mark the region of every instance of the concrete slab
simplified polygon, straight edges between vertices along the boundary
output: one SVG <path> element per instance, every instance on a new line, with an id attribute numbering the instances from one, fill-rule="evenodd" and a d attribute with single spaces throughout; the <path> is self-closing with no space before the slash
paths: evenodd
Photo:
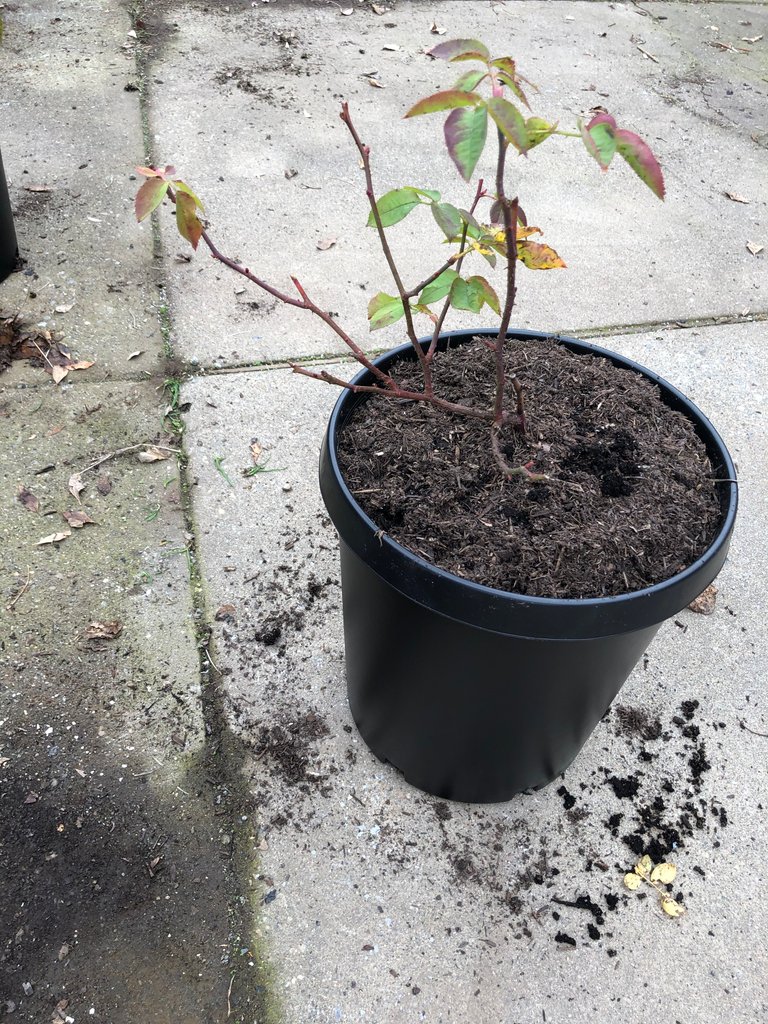
<path id="1" fill-rule="evenodd" d="M 765 675 L 764 612 L 759 582 L 765 570 L 766 378 L 763 324 L 612 337 L 611 346 L 652 365 L 701 402 L 741 463 L 742 509 L 731 557 L 719 580 L 718 609 L 708 618 L 687 611 L 666 625 L 562 783 L 493 807 L 446 804 L 416 791 L 370 753 L 356 734 L 346 703 L 336 543 L 315 483 L 318 448 L 335 391 L 279 370 L 209 376 L 190 381 L 184 388 L 200 550 L 211 606 L 220 608 L 215 657 L 225 689 L 225 714 L 251 750 L 247 773 L 260 811 L 261 872 L 267 889 L 261 927 L 277 967 L 277 987 L 288 1021 L 452 1022 L 597 1020 L 639 1024 L 651 1018 L 711 1024 L 714 1009 L 730 1021 L 747 1024 L 765 1016 L 766 963 L 754 937 L 768 926 L 764 899 L 765 859 L 760 827 L 768 792 L 762 734 L 768 732 L 767 705 L 756 682 Z M 675 887 L 688 909 L 682 920 L 665 919 L 652 892 L 644 899 L 623 889 L 622 876 L 636 861 L 630 845 L 655 838 L 679 869 Z M 243 478 L 254 437 L 264 447 L 272 472 Z M 693 765 L 703 757 L 709 766 L 697 782 Z M 627 795 L 621 782 L 637 780 L 637 794 Z M 231 479 L 227 482 L 214 464 L 220 457 Z"/>
<path id="2" fill-rule="evenodd" d="M 4 125 L 2 151 L 21 254 L 25 261 L 22 272 L 13 275 L 0 287 L 0 306 L 63 332 L 70 347 L 84 359 L 96 359 L 96 373 L 125 376 L 157 371 L 164 358 L 157 308 L 161 301 L 153 273 L 151 227 L 138 228 L 130 212 L 135 186 L 128 177 L 144 159 L 137 78 L 130 15 L 126 7 L 102 0 L 83 6 L 70 0 L 42 0 L 32 5 L 7 4 L 4 9 L 3 74 L 0 84 L 0 110 Z M 129 354 L 143 349 L 143 355 L 128 363 Z"/>
<path id="3" fill-rule="evenodd" d="M 4 441 L 0 457 L 0 873 L 0 1013 L 19 1021 L 51 1020 L 58 1004 L 72 1019 L 124 1023 L 138 1016 L 151 1021 L 217 1019 L 227 1004 L 230 921 L 228 912 L 238 834 L 230 810 L 235 797 L 222 786 L 218 764 L 208 745 L 208 732 L 223 741 L 211 715 L 204 722 L 195 611 L 189 586 L 188 552 L 176 459 L 143 465 L 131 450 L 82 475 L 85 488 L 78 503 L 68 491 L 69 475 L 128 445 L 155 439 L 162 422 L 155 382 L 141 384 L 0 389 L 0 424 Z M 98 525 L 68 528 L 63 512 L 84 510 Z M 24 485 L 40 505 L 37 511 L 18 502 L 17 489 Z M 56 545 L 36 546 L 39 540 L 67 529 L 71 533 Z M 105 635 L 89 639 L 91 623 L 106 623 Z"/>
<path id="4" fill-rule="evenodd" d="M 150 70 L 150 118 L 155 159 L 173 161 L 206 200 L 212 235 L 223 248 L 287 291 L 295 273 L 320 305 L 333 311 L 361 344 L 382 347 L 401 337 L 398 326 L 369 335 L 365 311 L 369 297 L 390 285 L 371 230 L 363 227 L 368 212 L 356 153 L 337 112 L 347 97 L 363 140 L 371 145 L 377 193 L 408 183 L 439 189 L 451 201 L 464 206 L 472 199 L 443 150 L 439 117 L 404 123 L 401 116 L 416 99 L 453 82 L 451 70 L 422 52 L 442 38 L 429 32 L 433 21 L 446 29 L 445 38 L 471 33 L 518 57 L 521 71 L 540 86 L 534 109 L 567 125 L 596 105 L 603 105 L 650 140 L 665 166 L 669 198 L 663 206 L 622 165 L 603 177 L 576 139 L 558 139 L 511 163 L 510 176 L 530 217 L 571 268 L 552 275 L 522 271 L 516 324 L 557 331 L 768 310 L 765 258 L 746 251 L 747 240 L 765 244 L 760 225 L 768 196 L 764 168 L 766 92 L 763 42 L 741 43 L 741 37 L 765 34 L 767 12 L 763 6 L 593 3 L 489 3 L 466 0 L 423 5 L 391 2 L 380 16 L 367 4 L 296 3 L 154 4 L 145 41 Z M 242 364 L 341 351 L 339 340 L 311 316 L 251 291 L 203 253 L 187 264 L 168 261 L 177 352 L 210 365 Z M 406 281 L 413 285 L 433 269 L 440 255 L 439 233 L 425 212 L 391 229 L 392 242 Z M 169 258 L 183 247 L 166 215 L 162 242 Z M 468 315 L 453 326 L 481 325 L 490 321 Z M 334 248 L 319 252 L 316 242 L 336 238 Z M 748 198 L 747 205 L 727 199 L 725 191 Z M 486 159 L 481 173 L 492 181 L 492 165 Z M 723 41 L 736 49 L 722 51 L 711 44 Z"/>

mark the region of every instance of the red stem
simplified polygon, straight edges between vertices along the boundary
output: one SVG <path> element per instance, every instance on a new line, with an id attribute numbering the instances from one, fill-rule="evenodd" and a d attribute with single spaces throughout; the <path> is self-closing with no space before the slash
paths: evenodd
<path id="1" fill-rule="evenodd" d="M 370 148 L 362 143 L 351 119 L 348 105 L 345 101 L 342 106 L 341 120 L 345 123 L 361 156 L 366 182 L 366 192 L 374 219 L 382 248 L 403 305 L 408 337 L 415 351 L 423 372 L 425 392 L 432 395 L 431 369 L 417 338 L 413 323 L 409 300 L 410 294 L 406 291 L 390 249 L 375 199 L 370 163 Z"/>

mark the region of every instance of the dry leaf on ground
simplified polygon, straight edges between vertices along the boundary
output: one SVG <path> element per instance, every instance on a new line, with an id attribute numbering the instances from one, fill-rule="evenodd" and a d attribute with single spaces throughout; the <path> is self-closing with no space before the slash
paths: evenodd
<path id="1" fill-rule="evenodd" d="M 17 496 L 17 500 L 28 510 L 36 513 L 39 512 L 40 506 L 38 498 L 24 486 L 22 485 L 18 487 Z"/>
<path id="2" fill-rule="evenodd" d="M 155 446 L 149 446 L 145 449 L 137 454 L 137 459 L 143 463 L 148 463 L 170 459 L 170 454 Z"/>
<path id="3" fill-rule="evenodd" d="M 33 791 L 29 791 L 24 800 L 24 804 L 31 804 L 37 802 L 39 799 L 39 794 Z"/>
<path id="4" fill-rule="evenodd" d="M 113 639 L 120 635 L 123 629 L 121 622 L 116 621 L 103 622 L 97 621 L 89 623 L 84 634 L 84 639 Z"/>
<path id="5" fill-rule="evenodd" d="M 763 251 L 764 247 L 763 245 L 750 241 L 746 242 L 746 247 L 751 254 L 756 256 Z"/>
<path id="6" fill-rule="evenodd" d="M 682 916 L 685 912 L 684 908 L 671 897 L 664 897 L 661 902 L 662 909 L 669 917 L 677 917 Z"/>
<path id="7" fill-rule="evenodd" d="M 86 512 L 80 511 L 66 511 L 62 513 L 69 526 L 79 529 L 88 524 L 98 525 Z"/>
<path id="8" fill-rule="evenodd" d="M 76 500 L 79 500 L 80 493 L 85 489 L 85 484 L 82 482 L 81 473 L 75 473 L 70 476 L 68 483 L 68 490 Z"/>
<path id="9" fill-rule="evenodd" d="M 65 379 L 69 372 L 69 367 L 55 365 L 51 367 L 51 375 L 55 384 L 58 384 Z"/>
<path id="10" fill-rule="evenodd" d="M 96 487 L 99 493 L 103 496 L 108 495 L 112 489 L 112 484 L 110 479 L 106 474 L 102 474 L 97 478 Z"/>
<path id="11" fill-rule="evenodd" d="M 663 884 L 669 884 L 673 882 L 677 873 L 676 865 L 667 862 L 656 865 L 651 874 L 651 882 L 659 882 Z"/>
<path id="12" fill-rule="evenodd" d="M 743 204 L 749 204 L 750 200 L 743 196 L 737 193 L 733 193 L 727 190 L 723 192 L 723 195 L 732 201 Z"/>
<path id="13" fill-rule="evenodd" d="M 36 546 L 39 546 L 52 544 L 56 544 L 71 536 L 71 530 L 67 530 L 54 533 L 45 537 L 37 542 Z"/>
<path id="14" fill-rule="evenodd" d="M 337 240 L 336 238 L 328 238 L 319 240 L 316 244 L 316 249 L 323 251 L 327 251 L 336 244 Z"/>
<path id="15" fill-rule="evenodd" d="M 718 591 L 715 585 L 711 584 L 696 598 L 689 604 L 688 608 L 693 612 L 706 615 L 710 615 L 715 611 L 716 603 L 716 598 Z"/>
<path id="16" fill-rule="evenodd" d="M 56 313 L 64 314 L 69 312 L 74 306 L 74 302 L 72 303 L 59 305 L 53 308 Z"/>
<path id="17" fill-rule="evenodd" d="M 249 446 L 254 464 L 258 464 L 260 458 L 263 452 L 263 446 L 254 438 Z"/>
<path id="18" fill-rule="evenodd" d="M 442 35 L 446 34 L 447 29 L 439 25 L 434 21 L 431 26 L 430 30 L 431 34 Z"/>

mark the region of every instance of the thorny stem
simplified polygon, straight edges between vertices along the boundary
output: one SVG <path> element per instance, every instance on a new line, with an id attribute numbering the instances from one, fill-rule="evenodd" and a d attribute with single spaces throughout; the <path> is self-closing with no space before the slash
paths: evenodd
<path id="1" fill-rule="evenodd" d="M 341 120 L 345 123 L 360 154 L 366 181 L 366 192 L 375 222 L 381 246 L 403 305 L 408 337 L 415 351 L 423 373 L 425 392 L 432 396 L 431 368 L 419 343 L 415 332 L 409 298 L 412 293 L 406 291 L 389 246 L 375 198 L 370 163 L 370 148 L 363 144 L 351 120 L 348 104 L 344 102 L 342 106 Z"/>
<path id="2" fill-rule="evenodd" d="M 398 387 L 394 390 L 385 390 L 377 386 L 365 385 L 356 385 L 338 378 L 326 371 L 314 372 L 291 362 L 291 369 L 296 373 L 314 379 L 342 387 L 355 393 L 371 393 L 383 398 L 388 398 L 402 402 L 419 401 L 433 406 L 446 412 L 462 416 L 491 422 L 493 418 L 492 410 L 475 408 L 447 401 L 434 395 L 428 395 L 420 391 L 414 391 Z"/>
<path id="3" fill-rule="evenodd" d="M 247 267 L 243 266 L 221 252 L 209 236 L 207 230 L 202 229 L 201 236 L 213 258 L 242 276 L 283 303 L 302 309 L 309 310 L 331 328 L 342 340 L 352 352 L 357 360 L 375 376 L 385 387 L 394 389 L 396 384 L 393 378 L 377 367 L 357 344 L 332 317 L 330 313 L 320 308 L 313 302 L 295 277 L 291 279 L 299 294 L 299 300 L 282 292 L 258 277 Z M 168 188 L 168 196 L 175 205 L 176 199 L 173 188 Z"/>
<path id="4" fill-rule="evenodd" d="M 450 296 L 447 296 L 440 314 L 435 323 L 433 333 L 427 353 L 427 360 L 430 364 L 433 361 L 441 330 L 450 306 Z M 461 254 L 456 264 L 456 270 L 459 274 L 467 253 L 465 248 L 469 223 L 465 222 L 462 234 L 459 250 Z M 480 200 L 485 194 L 483 179 L 479 179 L 474 198 L 469 211 L 473 215 Z"/>

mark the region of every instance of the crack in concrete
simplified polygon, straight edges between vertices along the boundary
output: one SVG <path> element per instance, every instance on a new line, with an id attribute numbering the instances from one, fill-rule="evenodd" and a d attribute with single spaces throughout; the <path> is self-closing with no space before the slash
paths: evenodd
<path id="1" fill-rule="evenodd" d="M 178 438 L 182 453 L 178 459 L 181 503 L 185 531 L 194 631 L 199 660 L 201 708 L 206 736 L 199 768 L 204 778 L 215 787 L 225 809 L 232 838 L 231 857 L 236 891 L 229 894 L 227 911 L 230 925 L 230 995 L 234 994 L 237 1007 L 231 1021 L 257 1020 L 266 1024 L 274 1024 L 282 1018 L 271 977 L 272 971 L 256 929 L 258 899 L 261 894 L 254 890 L 252 879 L 259 869 L 252 836 L 254 805 L 243 770 L 246 758 L 245 744 L 229 728 L 224 708 L 224 692 L 217 678 L 218 672 L 212 652 L 213 618 L 206 597 L 205 581 L 198 553 L 196 523 L 183 426 L 166 417 Z M 133 30 L 138 34 L 135 55 L 145 159 L 149 164 L 153 160 L 150 103 L 150 69 L 156 54 L 153 37 L 163 39 L 166 29 L 159 6 L 139 0 L 129 8 Z M 168 377 L 178 380 L 191 374 L 173 359 L 171 311 L 167 299 L 164 259 L 157 213 L 152 218 L 153 255 L 160 299 L 158 317 L 167 364 L 162 373 L 141 375 L 167 386 Z M 239 973 L 234 967 L 245 948 L 256 967 Z M 111 381 L 136 379 L 133 374 L 110 376 Z"/>

